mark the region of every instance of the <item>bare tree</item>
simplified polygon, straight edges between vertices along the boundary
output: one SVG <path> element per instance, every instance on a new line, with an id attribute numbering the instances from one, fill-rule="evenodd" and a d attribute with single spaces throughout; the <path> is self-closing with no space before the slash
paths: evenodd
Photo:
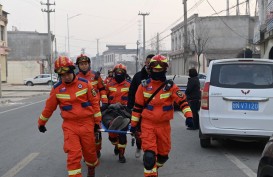
<path id="1" fill-rule="evenodd" d="M 200 58 L 201 54 L 203 54 L 207 47 L 207 43 L 209 39 L 209 32 L 207 27 L 203 24 L 201 20 L 200 21 L 196 23 L 195 30 L 192 30 L 192 41 L 191 41 L 193 45 L 195 53 L 197 54 L 198 68 L 198 74 L 200 70 Z"/>

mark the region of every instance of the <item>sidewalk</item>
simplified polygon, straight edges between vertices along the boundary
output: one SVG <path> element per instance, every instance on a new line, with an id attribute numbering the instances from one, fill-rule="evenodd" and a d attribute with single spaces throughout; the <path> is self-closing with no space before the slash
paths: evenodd
<path id="1" fill-rule="evenodd" d="M 0 97 L 0 104 L 6 104 L 16 102 L 21 100 L 27 98 L 34 96 L 46 94 L 50 94 L 49 93 L 51 89 L 51 86 L 44 85 L 34 86 L 16 85 L 15 85 L 4 83 L 1 84 L 1 89 L 2 97 Z"/>

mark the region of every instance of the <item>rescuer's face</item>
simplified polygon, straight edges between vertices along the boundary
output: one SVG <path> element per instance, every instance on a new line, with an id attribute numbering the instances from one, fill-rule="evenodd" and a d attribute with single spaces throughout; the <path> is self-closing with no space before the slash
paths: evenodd
<path id="1" fill-rule="evenodd" d="M 62 82 L 69 83 L 73 81 L 74 77 L 74 73 L 65 73 L 61 75 Z"/>
<path id="2" fill-rule="evenodd" d="M 86 61 L 82 62 L 79 63 L 79 68 L 83 71 L 88 71 L 89 69 L 89 63 Z"/>

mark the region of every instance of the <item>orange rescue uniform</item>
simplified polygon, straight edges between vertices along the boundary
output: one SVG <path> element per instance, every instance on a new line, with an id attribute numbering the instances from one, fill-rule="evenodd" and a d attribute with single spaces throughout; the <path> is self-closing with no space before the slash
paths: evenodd
<path id="1" fill-rule="evenodd" d="M 149 98 L 163 83 L 163 82 L 150 79 L 146 80 L 146 85 L 141 85 L 139 86 L 135 96 L 135 103 L 131 119 L 131 126 L 136 127 L 139 122 L 141 117 L 141 133 L 142 145 L 143 151 L 153 151 L 157 157 L 157 162 L 152 170 L 148 170 L 144 169 L 144 176 L 157 176 L 157 167 L 161 167 L 167 161 L 168 157 L 171 147 L 171 134 L 170 120 L 173 119 L 174 110 L 173 105 L 174 101 L 179 105 L 183 113 L 186 118 L 192 117 L 192 113 L 190 108 L 186 100 L 186 96 L 175 84 L 168 90 L 161 89 L 153 98 L 145 108 L 145 104 Z M 160 158 L 162 159 L 160 162 Z"/>
<path id="2" fill-rule="evenodd" d="M 96 72 L 91 70 L 90 70 L 85 74 L 84 74 L 81 72 L 77 73 L 77 76 L 85 79 L 89 81 L 92 85 L 96 92 L 98 97 L 99 97 L 101 102 L 107 104 L 108 104 L 108 100 L 105 89 L 105 85 L 104 82 L 100 76 L 98 77 L 96 77 Z M 95 138 L 96 148 L 97 154 L 102 148 L 102 138 L 101 133 L 98 133 L 98 138 Z"/>
<path id="3" fill-rule="evenodd" d="M 123 105 L 127 105 L 128 99 L 128 95 L 130 84 L 130 82 L 126 80 L 122 81 L 124 82 L 118 83 L 114 80 L 116 79 L 112 79 L 106 86 L 106 90 L 109 102 L 109 104 L 113 104 L 120 103 Z M 126 134 L 120 134 L 120 135 L 116 133 L 109 133 L 109 139 L 113 145 L 116 145 L 118 149 L 124 153 L 126 147 L 127 141 Z"/>
<path id="4" fill-rule="evenodd" d="M 102 103 L 106 103 L 106 104 L 108 103 L 107 94 L 106 96 L 105 86 L 104 82 L 100 76 L 97 79 L 96 76 L 96 72 L 91 70 L 89 71 L 85 74 L 84 74 L 81 72 L 77 73 L 77 76 L 85 79 L 89 81 L 90 82 L 97 93 Z"/>
<path id="5" fill-rule="evenodd" d="M 76 76 L 72 83 L 68 84 L 60 82 L 54 85 L 54 87 L 51 91 L 50 96 L 46 101 L 46 105 L 40 116 L 38 120 L 38 125 L 45 125 L 58 105 L 61 111 L 61 115 L 63 119 L 63 123 L 62 125 L 64 136 L 64 152 L 67 153 L 67 161 L 68 177 L 82 177 L 81 172 L 81 160 L 83 156 L 87 166 L 94 167 L 98 165 L 99 161 L 97 157 L 95 144 L 94 133 L 94 127 L 95 123 L 99 124 L 101 120 L 101 114 L 100 110 L 99 101 L 95 91 L 91 84 L 87 80 L 80 78 Z"/>

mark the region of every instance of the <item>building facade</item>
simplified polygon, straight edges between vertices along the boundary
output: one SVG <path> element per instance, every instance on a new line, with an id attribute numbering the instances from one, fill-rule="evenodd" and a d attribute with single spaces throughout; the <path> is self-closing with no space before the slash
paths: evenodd
<path id="1" fill-rule="evenodd" d="M 8 47 L 7 36 L 7 29 L 8 19 L 7 17 L 8 13 L 3 10 L 2 11 L 2 6 L 0 3 L 0 68 L 1 76 L 0 81 L 5 82 L 7 82 L 7 74 L 8 76 L 7 69 L 7 57 L 10 50 Z"/>
<path id="2" fill-rule="evenodd" d="M 22 84 L 25 78 L 33 77 L 39 74 L 50 73 L 50 63 L 48 54 L 49 49 L 48 40 L 48 33 L 43 33 L 24 31 L 8 31 L 8 40 L 9 46 L 11 50 L 8 59 L 8 82 L 13 83 Z"/>
<path id="3" fill-rule="evenodd" d="M 258 45 L 260 49 L 261 58 L 266 58 L 273 59 L 273 12 L 273 0 L 258 0 L 259 14 L 259 20 L 256 26 L 255 30 L 254 39 L 254 43 Z"/>
<path id="4" fill-rule="evenodd" d="M 124 64 L 127 68 L 128 75 L 129 74 L 135 74 L 136 72 L 136 58 L 137 50 L 135 49 L 126 49 L 126 46 L 124 45 L 108 45 L 106 46 L 108 49 L 102 53 L 103 59 L 103 69 L 102 73 L 107 73 L 107 70 L 112 69 L 115 65 L 120 63 Z"/>
<path id="5" fill-rule="evenodd" d="M 205 73 L 208 65 L 209 61 L 216 59 L 231 58 L 235 58 L 240 52 L 251 44 L 253 40 L 254 28 L 255 24 L 257 20 L 257 17 L 250 17 L 249 15 L 233 16 L 221 16 L 203 17 L 199 17 L 197 13 L 187 19 L 187 60 L 184 59 L 184 21 L 171 29 L 171 45 L 172 50 L 169 55 L 170 55 L 171 62 L 172 74 L 187 74 L 188 69 L 192 67 L 199 68 L 199 72 Z"/>

